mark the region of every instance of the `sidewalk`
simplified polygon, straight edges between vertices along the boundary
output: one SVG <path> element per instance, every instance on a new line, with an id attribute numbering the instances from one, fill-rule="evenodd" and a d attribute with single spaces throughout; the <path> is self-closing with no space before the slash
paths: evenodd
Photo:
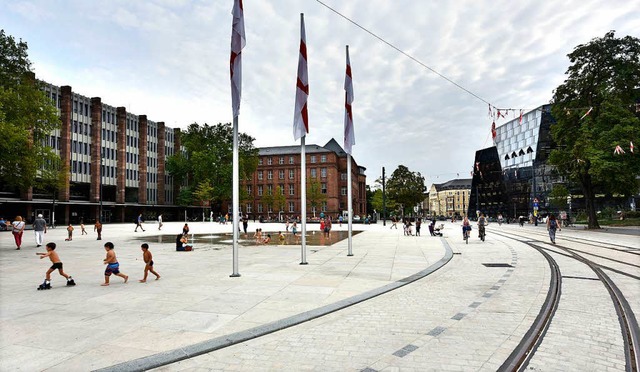
<path id="1" fill-rule="evenodd" d="M 364 231 L 353 237 L 353 257 L 347 257 L 347 240 L 328 246 L 307 246 L 307 265 L 300 265 L 301 249 L 299 245 L 239 247 L 239 278 L 232 278 L 232 248 L 230 244 L 196 245 L 194 252 L 176 252 L 174 242 L 159 244 L 157 225 L 145 225 L 146 232 L 135 232 L 133 223 L 104 226 L 103 241 L 95 241 L 96 233 L 82 236 L 77 228 L 72 242 L 65 242 L 66 231 L 60 228 L 47 232 L 45 241 L 55 241 L 66 272 L 74 277 L 78 286 L 65 288 L 65 280 L 54 271 L 51 291 L 37 291 L 51 262 L 38 259 L 34 252 L 42 252 L 44 247 L 36 248 L 32 232 L 25 232 L 22 250 L 16 252 L 11 233 L 0 233 L 0 370 L 86 370 L 106 367 L 123 362 L 183 347 L 260 326 L 332 304 L 397 282 L 423 270 L 445 257 L 446 251 L 440 239 L 427 236 L 405 238 L 400 230 L 392 230 L 381 225 L 354 225 L 354 230 Z M 113 241 L 123 273 L 129 275 L 129 283 L 123 284 L 121 278 L 111 276 L 112 286 L 102 288 L 105 252 L 102 244 Z M 144 267 L 139 239 L 146 236 L 154 257 L 155 268 L 162 276 L 161 280 L 138 283 Z M 194 222 L 189 224 L 194 234 L 230 233 L 232 225 Z M 183 222 L 170 222 L 164 224 L 162 232 L 171 238 L 181 231 Z M 260 226 L 264 232 L 285 230 L 284 224 L 249 224 L 249 232 Z M 308 225 L 309 230 L 317 230 L 318 225 Z"/>

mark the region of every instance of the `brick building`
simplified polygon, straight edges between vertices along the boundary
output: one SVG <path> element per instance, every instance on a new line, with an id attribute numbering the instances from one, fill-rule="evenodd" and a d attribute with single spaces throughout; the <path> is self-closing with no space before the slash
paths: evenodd
<path id="1" fill-rule="evenodd" d="M 259 147 L 259 160 L 257 169 L 251 181 L 243 184 L 249 196 L 249 200 L 243 203 L 241 210 L 245 213 L 266 218 L 274 215 L 299 216 L 301 212 L 301 150 L 299 146 Z M 331 216 L 336 216 L 347 209 L 347 156 L 342 147 L 332 138 L 325 146 L 313 145 L 306 145 L 306 164 L 307 180 L 315 179 L 321 184 L 321 192 L 327 198 L 315 209 L 309 205 L 309 197 L 307 197 L 307 216 L 310 218 L 322 212 Z M 365 168 L 357 165 L 352 156 L 352 198 L 354 215 L 366 215 L 366 181 Z M 264 198 L 270 191 L 274 196 L 279 187 L 284 192 L 285 198 L 284 208 L 281 212 L 277 206 L 266 204 Z"/>

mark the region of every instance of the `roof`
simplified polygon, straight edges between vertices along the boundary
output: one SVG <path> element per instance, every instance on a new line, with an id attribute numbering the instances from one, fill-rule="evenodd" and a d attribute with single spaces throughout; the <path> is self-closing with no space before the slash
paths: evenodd
<path id="1" fill-rule="evenodd" d="M 457 179 L 451 180 L 441 184 L 434 184 L 437 191 L 448 190 L 471 189 L 472 181 L 471 177 L 468 179 Z"/>

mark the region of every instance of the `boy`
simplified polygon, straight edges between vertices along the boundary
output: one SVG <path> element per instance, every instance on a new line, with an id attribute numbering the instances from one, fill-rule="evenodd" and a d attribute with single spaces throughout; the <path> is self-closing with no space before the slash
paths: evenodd
<path id="1" fill-rule="evenodd" d="M 107 265 L 107 267 L 104 274 L 105 278 L 105 283 L 101 284 L 101 286 L 108 286 L 111 274 L 115 274 L 115 275 L 123 278 L 126 284 L 128 280 L 128 276 L 124 274 L 119 271 L 119 264 L 117 261 L 116 255 L 114 251 L 114 246 L 112 242 L 107 242 L 104 246 L 106 252 L 106 257 L 102 262 Z"/>
<path id="2" fill-rule="evenodd" d="M 278 233 L 279 244 L 281 245 L 285 244 L 285 237 L 283 233 L 281 232 Z"/>
<path id="3" fill-rule="evenodd" d="M 72 236 L 74 228 L 73 227 L 70 223 L 69 226 L 67 228 L 68 234 L 68 238 L 64 240 L 66 241 L 72 241 Z"/>
<path id="4" fill-rule="evenodd" d="M 98 235 L 97 240 L 101 240 L 102 225 L 100 221 L 98 220 L 96 220 L 96 222 L 94 226 L 94 233 L 96 230 Z"/>
<path id="5" fill-rule="evenodd" d="M 81 235 L 88 235 L 88 233 L 86 231 L 85 226 L 83 221 L 82 220 L 80 225 L 81 229 Z"/>
<path id="6" fill-rule="evenodd" d="M 71 276 L 67 275 L 63 270 L 63 265 L 59 258 L 57 252 L 55 252 L 56 244 L 52 242 L 46 244 L 47 253 L 35 253 L 42 259 L 48 256 L 53 264 L 46 273 L 46 277 L 44 282 L 38 289 L 51 289 L 50 282 L 51 280 L 50 275 L 56 268 L 59 272 L 59 274 L 67 279 L 67 286 L 72 286 L 76 284 Z"/>
<path id="7" fill-rule="evenodd" d="M 153 269 L 153 261 L 151 252 L 148 249 L 149 247 L 147 243 L 143 243 L 141 246 L 141 249 L 143 253 L 143 259 L 145 263 L 144 275 L 143 279 L 142 279 L 138 281 L 142 283 L 146 282 L 147 277 L 149 271 L 156 276 L 156 280 L 160 279 L 160 275 L 156 272 Z"/>

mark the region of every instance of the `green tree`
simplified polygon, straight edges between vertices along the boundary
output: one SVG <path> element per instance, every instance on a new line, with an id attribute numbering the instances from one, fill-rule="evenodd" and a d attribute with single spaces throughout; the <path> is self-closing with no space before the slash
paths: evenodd
<path id="1" fill-rule="evenodd" d="M 558 147 L 550 153 L 550 161 L 559 171 L 581 187 L 585 200 L 589 228 L 599 228 L 594 196 L 599 193 L 632 195 L 637 191 L 637 176 L 640 172 L 640 158 L 633 154 L 614 155 L 613 151 L 616 145 L 627 147 L 630 141 L 640 144 L 640 120 L 634 113 L 634 103 L 640 96 L 640 39 L 629 36 L 616 39 L 613 30 L 601 38 L 596 38 L 585 44 L 579 45 L 568 55 L 571 64 L 566 73 L 569 77 L 554 91 L 552 113 L 557 122 L 551 126 L 551 134 Z M 590 114 L 583 118 L 584 113 L 590 109 Z"/>
<path id="2" fill-rule="evenodd" d="M 273 193 L 273 191 L 269 189 L 267 189 L 262 198 L 262 202 L 266 207 L 267 214 L 269 215 L 269 209 L 273 207 L 275 201 Z"/>
<path id="3" fill-rule="evenodd" d="M 311 207 L 314 212 L 314 218 L 315 216 L 315 212 L 322 203 L 327 200 L 327 195 L 322 193 L 321 184 L 316 178 L 307 178 L 307 182 L 306 193 L 307 204 Z"/>
<path id="4" fill-rule="evenodd" d="M 569 195 L 569 191 L 565 185 L 559 184 L 554 186 L 550 193 L 548 197 L 552 206 L 556 208 L 562 209 L 567 207 L 567 199 Z"/>
<path id="5" fill-rule="evenodd" d="M 274 200 L 273 203 L 277 211 L 280 212 L 284 211 L 286 200 L 284 193 L 284 191 L 279 185 L 276 189 L 275 194 L 273 197 Z"/>
<path id="6" fill-rule="evenodd" d="M 412 211 L 414 207 L 424 199 L 424 193 L 426 189 L 424 178 L 419 172 L 412 172 L 405 165 L 400 165 L 392 174 L 387 183 L 387 192 L 390 199 L 397 204 L 402 205 L 402 213 L 408 209 Z"/>
<path id="7" fill-rule="evenodd" d="M 212 188 L 211 201 L 215 203 L 231 200 L 233 192 L 232 187 L 233 165 L 232 161 L 233 155 L 233 129 L 231 123 L 213 125 L 192 123 L 181 136 L 182 144 L 186 150 L 185 154 L 179 152 L 167 159 L 167 171 L 177 180 L 188 180 L 188 185 L 197 185 L 204 181 L 208 180 Z M 238 139 L 240 179 L 249 179 L 256 169 L 258 161 L 258 151 L 253 144 L 254 138 L 246 134 L 239 134 Z M 186 185 L 185 189 L 192 193 L 197 191 L 192 187 Z"/>
<path id="8" fill-rule="evenodd" d="M 41 89 L 40 84 L 33 77 L 27 51 L 27 43 L 21 40 L 17 42 L 12 36 L 5 34 L 4 30 L 0 30 L 0 132 L 2 136 L 0 143 L 0 152 L 2 159 L 0 166 L 0 183 L 21 190 L 25 190 L 35 185 L 41 171 L 58 171 L 54 168 L 59 162 L 59 157 L 51 147 L 47 146 L 49 136 L 52 131 L 60 127 L 60 121 L 55 107 L 52 102 Z"/>

